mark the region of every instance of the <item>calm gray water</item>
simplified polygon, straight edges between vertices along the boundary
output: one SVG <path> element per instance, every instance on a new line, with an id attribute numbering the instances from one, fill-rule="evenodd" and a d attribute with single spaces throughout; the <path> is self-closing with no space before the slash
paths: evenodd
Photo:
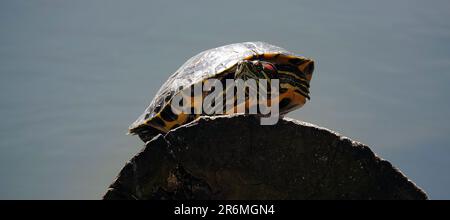
<path id="1" fill-rule="evenodd" d="M 135 137 L 125 135 L 128 125 L 137 118 L 169 75 L 190 57 L 205 49 L 236 42 L 262 40 L 314 58 L 316 62 L 316 69 L 312 84 L 312 100 L 304 107 L 288 116 L 332 129 L 371 146 L 373 151 L 390 161 L 428 193 L 432 199 L 450 199 L 450 148 L 449 99 L 450 85 L 450 1 L 440 1 L 331 1 L 216 1 L 160 1 L 21 1 L 0 1 L 0 199 L 99 199 L 126 161 L 141 149 L 142 143 Z"/>

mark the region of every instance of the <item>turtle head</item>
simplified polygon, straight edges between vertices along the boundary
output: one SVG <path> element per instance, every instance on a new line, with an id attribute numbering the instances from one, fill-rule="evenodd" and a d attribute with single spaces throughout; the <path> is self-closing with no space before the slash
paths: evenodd
<path id="1" fill-rule="evenodd" d="M 275 65 L 269 62 L 256 60 L 251 61 L 249 60 L 243 60 L 238 63 L 236 69 L 235 78 L 239 78 L 244 80 L 251 79 L 266 79 L 269 81 L 277 76 L 277 71 Z"/>

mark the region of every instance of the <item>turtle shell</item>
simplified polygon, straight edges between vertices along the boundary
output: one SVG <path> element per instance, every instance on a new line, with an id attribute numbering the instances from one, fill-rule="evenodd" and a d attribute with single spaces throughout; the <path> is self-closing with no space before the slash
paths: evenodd
<path id="1" fill-rule="evenodd" d="M 223 46 L 204 51 L 191 58 L 187 61 L 174 73 L 169 78 L 162 86 L 154 98 L 141 116 L 130 126 L 130 130 L 137 127 L 145 122 L 147 119 L 152 118 L 158 113 L 167 101 L 171 99 L 173 95 L 180 91 L 183 87 L 185 88 L 208 78 L 213 78 L 236 64 L 240 61 L 249 57 L 267 54 L 275 54 L 294 55 L 294 54 L 282 48 L 263 42 L 245 42 L 243 43 L 237 43 Z"/>

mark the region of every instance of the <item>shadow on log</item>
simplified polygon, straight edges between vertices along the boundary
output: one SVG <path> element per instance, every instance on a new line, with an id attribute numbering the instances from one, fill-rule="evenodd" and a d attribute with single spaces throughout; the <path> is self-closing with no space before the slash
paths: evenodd
<path id="1" fill-rule="evenodd" d="M 274 199 L 427 199 L 426 194 L 387 161 L 379 158 L 366 146 L 326 129 L 307 123 L 285 118 L 272 126 L 261 126 L 254 116 L 239 116 L 203 117 L 196 121 L 173 130 L 164 136 L 159 135 L 147 143 L 143 150 L 128 162 L 105 194 L 103 199 Z"/>

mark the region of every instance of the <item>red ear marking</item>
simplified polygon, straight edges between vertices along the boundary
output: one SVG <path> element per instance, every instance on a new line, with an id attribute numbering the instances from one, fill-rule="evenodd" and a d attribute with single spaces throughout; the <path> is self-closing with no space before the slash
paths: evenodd
<path id="1" fill-rule="evenodd" d="M 264 62 L 263 67 L 265 70 L 274 71 L 276 70 L 274 66 L 274 65 L 267 63 L 265 63 Z"/>

